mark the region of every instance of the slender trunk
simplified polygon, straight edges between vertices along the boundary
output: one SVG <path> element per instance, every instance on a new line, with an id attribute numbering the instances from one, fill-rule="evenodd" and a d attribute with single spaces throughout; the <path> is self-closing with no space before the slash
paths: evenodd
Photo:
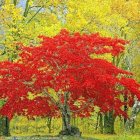
<path id="1" fill-rule="evenodd" d="M 107 134 L 114 134 L 115 132 L 114 131 L 114 127 L 115 117 L 113 115 L 113 111 L 111 111 L 107 113 L 104 115 L 104 133 Z"/>
<path id="2" fill-rule="evenodd" d="M 135 123 L 136 118 L 138 114 L 140 111 L 140 101 L 136 100 L 135 101 L 135 102 L 133 106 L 132 111 L 130 118 L 131 119 L 128 119 L 125 125 L 126 130 L 130 130 L 134 129 Z"/>
<path id="3" fill-rule="evenodd" d="M 103 116 L 100 112 L 99 114 L 99 123 L 100 133 L 103 134 Z"/>
<path id="4" fill-rule="evenodd" d="M 76 117 L 74 115 L 74 126 L 76 126 Z"/>
<path id="5" fill-rule="evenodd" d="M 98 128 L 99 122 L 99 112 L 98 112 L 96 121 L 95 130 L 99 129 Z"/>
<path id="6" fill-rule="evenodd" d="M 17 0 L 13 0 L 13 3 L 16 7 L 17 3 Z"/>
<path id="7" fill-rule="evenodd" d="M 10 136 L 9 123 L 10 125 L 9 120 L 7 117 L 1 117 L 0 120 L 0 135 L 5 136 Z"/>
<path id="8" fill-rule="evenodd" d="M 47 123 L 48 129 L 49 131 L 47 132 L 51 133 L 52 120 L 52 117 L 48 117 L 48 119 Z"/>
<path id="9" fill-rule="evenodd" d="M 73 126 L 77 125 L 75 123 L 75 117 L 74 115 L 71 119 L 71 122 Z"/>
<path id="10" fill-rule="evenodd" d="M 0 117 L 0 136 L 4 135 L 3 134 L 3 117 Z"/>
<path id="11" fill-rule="evenodd" d="M 23 15 L 25 17 L 27 17 L 29 10 L 30 6 L 29 5 L 29 1 L 31 0 L 27 0 L 26 3 L 25 9 Z"/>
<path id="12" fill-rule="evenodd" d="M 8 117 L 6 117 L 5 120 L 5 127 L 4 136 L 10 136 L 10 128 L 9 125 L 10 127 L 10 122 Z"/>
<path id="13" fill-rule="evenodd" d="M 127 105 L 124 105 L 124 111 L 127 115 L 128 107 Z M 126 101 L 128 100 L 126 95 L 124 95 L 124 102 L 128 102 Z M 127 120 L 127 118 L 124 118 L 124 126 Z"/>

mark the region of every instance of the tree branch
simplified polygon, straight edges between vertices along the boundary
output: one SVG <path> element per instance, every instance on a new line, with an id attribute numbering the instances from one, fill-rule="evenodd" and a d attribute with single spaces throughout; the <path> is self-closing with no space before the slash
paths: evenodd
<path id="1" fill-rule="evenodd" d="M 13 0 L 14 5 L 16 6 L 17 4 L 17 0 Z"/>
<path id="2" fill-rule="evenodd" d="M 40 7 L 37 11 L 31 18 L 31 19 L 28 20 L 27 23 L 31 22 L 31 21 L 40 11 L 43 7 L 44 6 Z"/>
<path id="3" fill-rule="evenodd" d="M 23 16 L 26 17 L 27 17 L 27 16 L 29 9 L 29 1 L 31 0 L 27 0 L 26 3 L 26 5 Z"/>
<path id="4" fill-rule="evenodd" d="M 83 105 L 84 106 L 77 110 L 71 110 L 71 112 L 76 113 L 77 113 L 83 110 L 89 106 L 89 104 L 93 102 L 93 101 L 94 100 L 90 99 Z"/>
<path id="5" fill-rule="evenodd" d="M 52 103 L 56 105 L 59 109 L 62 109 L 62 107 L 59 101 L 57 101 L 45 90 L 47 89 L 44 89 L 44 93 L 48 96 L 46 97 L 49 97 Z"/>

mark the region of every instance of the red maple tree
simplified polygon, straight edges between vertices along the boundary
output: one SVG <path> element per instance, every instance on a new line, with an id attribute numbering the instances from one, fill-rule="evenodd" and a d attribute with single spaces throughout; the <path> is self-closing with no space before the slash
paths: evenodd
<path id="1" fill-rule="evenodd" d="M 20 49 L 21 51 L 18 62 L 0 62 L 0 98 L 5 99 L 6 103 L 0 110 L 0 114 L 12 118 L 14 114 L 30 116 L 46 116 L 51 114 L 52 116 L 56 114 L 56 112 L 60 112 L 63 120 L 63 133 L 72 134 L 72 129 L 70 119 L 71 115 L 88 116 L 93 112 L 95 106 L 99 107 L 101 112 L 114 111 L 114 115 L 121 115 L 126 116 L 125 112 L 122 110 L 122 106 L 131 104 L 134 96 L 137 96 L 140 100 L 140 86 L 134 79 L 125 77 L 133 74 L 118 68 L 111 63 L 103 59 L 91 58 L 91 54 L 99 54 L 110 53 L 114 56 L 117 56 L 124 51 L 124 47 L 128 42 L 123 39 L 102 37 L 98 34 L 78 34 L 80 33 L 71 34 L 66 30 L 62 30 L 59 34 L 53 37 L 39 36 L 43 40 L 39 46 L 29 46 L 29 47 L 21 45 Z M 125 94 L 128 98 L 127 102 L 122 101 L 120 96 Z M 30 100 L 28 97 L 29 92 L 36 96 L 34 99 Z M 50 88 L 55 90 L 55 95 L 50 92 Z"/>

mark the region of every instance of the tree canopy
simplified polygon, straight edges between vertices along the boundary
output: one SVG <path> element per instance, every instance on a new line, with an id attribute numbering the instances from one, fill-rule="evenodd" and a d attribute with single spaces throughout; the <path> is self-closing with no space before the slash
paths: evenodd
<path id="1" fill-rule="evenodd" d="M 102 37 L 98 34 L 83 34 L 77 33 L 71 34 L 66 30 L 62 30 L 59 34 L 53 37 L 41 36 L 42 40 L 41 44 L 38 46 L 31 46 L 27 47 L 20 44 L 20 49 L 21 51 L 19 55 L 20 56 L 17 62 L 10 62 L 6 61 L 0 63 L 0 73 L 1 77 L 0 82 L 0 90 L 1 92 L 0 97 L 5 99 L 6 103 L 1 110 L 0 113 L 11 118 L 14 114 L 31 115 L 44 115 L 49 112 L 53 109 L 62 111 L 66 103 L 69 107 L 71 112 L 75 113 L 84 113 L 86 108 L 89 116 L 93 109 L 93 105 L 99 107 L 101 112 L 106 112 L 114 109 L 116 115 L 121 115 L 126 116 L 125 112 L 121 108 L 124 104 L 132 105 L 133 97 L 136 96 L 140 99 L 140 93 L 139 89 L 140 85 L 133 79 L 129 77 L 133 74 L 118 68 L 111 63 L 103 59 L 91 58 L 92 53 L 99 54 L 110 53 L 115 56 L 118 55 L 124 51 L 124 45 L 128 43 L 127 41 L 120 39 L 116 38 Z M 126 95 L 128 98 L 127 102 L 122 101 L 120 97 L 122 95 Z M 29 93 L 34 95 L 34 99 L 29 99 Z M 55 89 L 52 94 L 49 89 Z M 9 110 L 7 113 L 7 109 Z M 80 112 L 77 110 L 81 110 Z"/>

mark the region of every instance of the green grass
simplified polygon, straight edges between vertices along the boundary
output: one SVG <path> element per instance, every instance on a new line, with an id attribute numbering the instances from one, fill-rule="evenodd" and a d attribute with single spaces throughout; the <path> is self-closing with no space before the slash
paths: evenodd
<path id="1" fill-rule="evenodd" d="M 112 135 L 98 134 L 93 134 L 93 136 L 92 137 L 99 140 L 140 140 L 140 135 L 132 135 L 128 134 L 116 135 Z"/>
<path id="2" fill-rule="evenodd" d="M 46 136 L 42 137 L 44 136 L 39 137 L 29 136 L 16 137 L 12 136 L 14 137 L 10 137 L 4 138 L 5 137 L 1 138 L 0 139 L 1 140 L 98 140 L 100 139 L 85 137 L 75 137 L 69 136 L 59 137 L 55 136 L 57 137 Z"/>
<path id="3" fill-rule="evenodd" d="M 70 136 L 72 137 L 65 136 L 62 138 L 63 137 L 51 136 L 38 136 L 40 137 L 34 136 L 17 136 L 13 137 L 15 136 L 4 138 L 4 137 L 2 138 L 1 136 L 0 140 L 140 140 L 140 135 L 132 135 L 128 134 L 116 135 L 108 135 L 98 134 L 94 134 L 91 136 L 84 136 L 80 138 L 78 137 L 74 137 Z"/>

